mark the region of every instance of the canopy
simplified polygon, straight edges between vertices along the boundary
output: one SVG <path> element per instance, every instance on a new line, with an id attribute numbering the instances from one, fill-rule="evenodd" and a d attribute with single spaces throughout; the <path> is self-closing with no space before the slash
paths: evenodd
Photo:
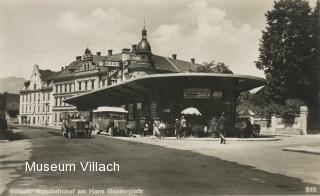
<path id="1" fill-rule="evenodd" d="M 189 108 L 188 108 L 182 111 L 181 114 L 188 115 L 192 115 L 201 116 L 201 114 L 197 108 L 191 107 Z"/>
<path id="2" fill-rule="evenodd" d="M 95 110 L 93 110 L 94 113 L 101 112 L 109 112 L 124 113 L 128 113 L 128 111 L 121 107 L 113 107 L 101 106 L 103 107 L 99 107 Z"/>
<path id="3" fill-rule="evenodd" d="M 209 88 L 234 89 L 235 93 L 239 93 L 245 91 L 261 86 L 265 85 L 265 79 L 257 77 L 251 76 L 231 74 L 207 73 L 170 73 L 166 74 L 157 74 L 147 75 L 131 79 L 115 84 L 75 96 L 64 100 L 64 102 L 77 106 L 78 109 L 83 110 L 89 110 L 97 108 L 97 107 L 106 105 L 113 106 L 119 106 L 139 102 L 152 91 L 156 90 L 163 92 L 177 92 L 184 88 L 199 88 Z"/>

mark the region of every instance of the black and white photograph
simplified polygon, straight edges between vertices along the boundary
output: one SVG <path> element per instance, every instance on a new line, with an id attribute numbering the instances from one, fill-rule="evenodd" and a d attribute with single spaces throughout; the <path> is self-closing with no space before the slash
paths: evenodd
<path id="1" fill-rule="evenodd" d="M 320 0 L 96 0 L 0 0 L 0 196 L 60 196 L 81 195 L 102 196 L 106 195 L 165 196 L 240 195 L 320 195 Z"/>

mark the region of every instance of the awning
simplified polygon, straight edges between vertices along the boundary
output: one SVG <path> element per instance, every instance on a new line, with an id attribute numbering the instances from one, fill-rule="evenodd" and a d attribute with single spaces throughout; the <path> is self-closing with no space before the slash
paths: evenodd
<path id="1" fill-rule="evenodd" d="M 150 91 L 156 89 L 169 89 L 174 90 L 186 86 L 207 85 L 209 84 L 218 85 L 224 88 L 229 88 L 231 84 L 237 92 L 247 91 L 265 84 L 265 79 L 252 76 L 229 74 L 207 73 L 172 73 L 168 74 L 154 74 L 132 79 L 116 84 L 92 91 L 66 99 L 64 102 L 77 106 L 80 109 L 95 109 L 100 106 L 118 106 L 130 103 L 134 103 L 139 101 L 145 95 Z"/>

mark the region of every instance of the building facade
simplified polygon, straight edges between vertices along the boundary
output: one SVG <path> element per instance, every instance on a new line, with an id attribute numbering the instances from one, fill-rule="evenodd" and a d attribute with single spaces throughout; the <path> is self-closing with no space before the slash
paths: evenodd
<path id="1" fill-rule="evenodd" d="M 19 124 L 36 125 L 45 125 L 52 124 L 52 92 L 53 82 L 50 78 L 57 73 L 49 70 L 41 70 L 38 65 L 34 65 L 32 73 L 30 80 L 25 82 L 23 88 L 20 92 L 20 107 Z"/>
<path id="2" fill-rule="evenodd" d="M 236 98 L 239 88 L 238 83 L 242 78 L 233 77 L 230 79 L 223 76 L 214 76 L 209 80 L 202 80 L 203 76 L 196 76 L 201 78 L 200 87 L 195 80 L 188 77 L 186 83 L 169 77 L 168 81 L 176 81 L 170 84 L 164 80 L 155 80 L 156 83 L 144 83 L 147 79 L 142 79 L 143 86 L 131 83 L 134 86 L 126 87 L 126 82 L 154 75 L 160 76 L 167 74 L 178 74 L 191 72 L 195 72 L 203 64 L 196 64 L 194 57 L 189 61 L 178 60 L 176 53 L 169 57 L 160 56 L 152 53 L 151 46 L 147 39 L 147 29 L 143 27 L 141 39 L 138 44 L 133 44 L 131 49 L 125 48 L 119 53 L 113 54 L 113 50 L 108 50 L 107 55 L 101 55 L 101 51 L 93 54 L 89 48 L 86 48 L 82 56 L 77 56 L 74 61 L 67 66 L 62 67 L 60 71 L 51 75 L 43 80 L 41 80 L 39 69 L 35 67 L 31 79 L 26 84 L 24 88 L 21 92 L 21 123 L 26 122 L 30 124 L 34 124 L 47 122 L 54 125 L 59 125 L 67 115 L 78 115 L 87 112 L 89 108 L 94 109 L 99 106 L 125 106 L 129 113 L 129 120 L 136 120 L 143 116 L 147 115 L 151 118 L 161 115 L 168 119 L 176 115 L 181 108 L 195 105 L 199 106 L 207 117 L 214 113 L 216 115 L 222 111 L 228 111 L 228 113 L 234 113 L 235 104 L 234 99 Z M 78 97 L 84 94 L 89 94 L 96 92 L 109 92 L 101 95 L 104 99 L 95 96 L 89 104 L 83 106 L 86 102 L 67 102 L 74 97 Z M 48 102 L 48 111 L 40 110 Z M 49 99 L 43 98 L 44 94 L 48 94 Z M 47 112 L 45 116 L 42 112 Z M 179 87 L 175 86 L 180 83 Z M 125 84 L 118 87 L 121 84 Z"/>

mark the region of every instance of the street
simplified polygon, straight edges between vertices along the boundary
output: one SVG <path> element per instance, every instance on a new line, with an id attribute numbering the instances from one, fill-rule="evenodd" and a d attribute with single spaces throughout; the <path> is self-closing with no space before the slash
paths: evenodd
<path id="1" fill-rule="evenodd" d="M 139 189 L 143 190 L 143 195 L 219 195 L 240 194 L 244 195 L 251 194 L 284 194 L 288 195 L 299 194 L 319 194 L 313 191 L 306 192 L 310 187 L 320 191 L 319 185 L 303 182 L 299 179 L 279 174 L 271 173 L 233 162 L 223 160 L 213 156 L 206 156 L 192 151 L 172 149 L 160 146 L 116 139 L 104 136 L 95 135 L 90 139 L 84 138 L 66 139 L 59 134 L 59 130 L 44 128 L 33 128 L 21 127 L 18 141 L 2 143 L 1 152 L 5 144 L 18 152 L 25 151 L 24 157 L 19 156 L 16 161 L 6 160 L 6 156 L 1 156 L 0 167 L 2 171 L 13 169 L 15 172 L 9 174 L 14 176 L 9 178 L 11 182 L 7 185 L 3 195 L 15 195 L 10 193 L 10 189 L 28 189 L 32 188 L 49 189 L 106 190 L 111 188 L 116 190 Z M 79 170 L 75 172 L 25 172 L 24 165 L 25 161 L 41 163 L 76 163 L 90 161 L 102 163 L 108 163 L 117 162 L 120 166 L 120 172 L 83 172 Z M 14 149 L 19 144 L 21 149 Z"/>

